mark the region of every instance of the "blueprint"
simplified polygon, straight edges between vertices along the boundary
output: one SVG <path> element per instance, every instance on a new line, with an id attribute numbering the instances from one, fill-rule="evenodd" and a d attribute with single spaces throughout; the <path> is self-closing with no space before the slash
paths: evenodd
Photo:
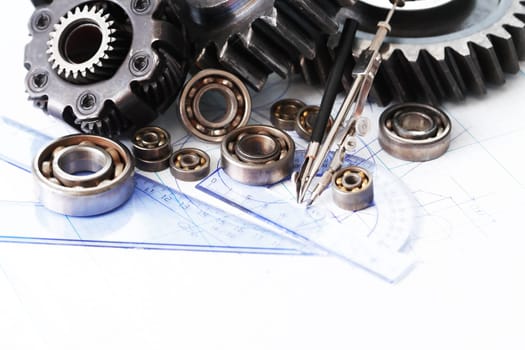
<path id="1" fill-rule="evenodd" d="M 101 226 L 110 230 L 82 235 L 81 229 L 90 227 L 91 220 L 61 217 L 40 208 L 37 219 L 25 221 L 24 225 L 12 223 L 13 227 L 4 225 L 3 241 L 43 242 L 47 240 L 61 242 L 73 242 L 80 237 L 87 244 L 104 245 L 141 246 L 146 248 L 275 253 L 308 254 L 315 250 L 333 254 L 389 280 L 395 280 L 407 272 L 420 257 L 413 248 L 437 237 L 447 237 L 457 230 L 471 234 L 479 231 L 490 232 L 490 225 L 501 225 L 498 215 L 509 214 L 496 203 L 514 203 L 523 191 L 523 174 L 505 161 L 500 149 L 490 147 L 500 141 L 515 140 L 523 131 L 523 120 L 517 115 L 506 115 L 507 121 L 485 118 L 483 123 L 494 122 L 490 133 L 473 110 L 460 105 L 445 107 L 453 122 L 452 144 L 448 153 L 440 159 L 424 163 L 413 163 L 396 160 L 382 151 L 373 133 L 359 140 L 360 146 L 346 163 L 364 166 L 375 174 L 375 203 L 368 209 L 354 213 L 339 209 L 331 202 L 330 191 L 326 191 L 315 206 L 307 209 L 295 203 L 294 187 L 289 179 L 270 187 L 246 186 L 231 180 L 220 168 L 218 145 L 201 142 L 188 134 L 180 124 L 175 107 L 156 123 L 171 131 L 174 149 L 192 146 L 202 148 L 210 154 L 215 169 L 209 177 L 197 184 L 177 181 L 166 171 L 139 177 L 138 193 L 126 206 L 146 206 L 138 214 L 128 215 L 125 210 L 112 212 L 112 217 L 127 216 L 110 222 L 125 222 L 127 225 L 107 225 L 106 217 L 98 218 Z M 254 94 L 254 112 L 250 123 L 255 124 L 268 124 L 268 110 L 276 100 L 286 97 L 301 98 L 308 103 L 319 104 L 321 92 L 296 82 L 274 78 L 262 93 Z M 145 213 L 157 211 L 164 193 L 152 201 L 143 201 L 153 183 L 163 184 L 184 196 L 186 192 L 199 204 L 188 206 L 179 200 L 178 208 L 183 210 L 176 226 L 182 235 L 162 231 L 164 225 Z M 7 212 L 24 210 L 31 202 L 3 201 Z M 41 124 L 48 120 L 48 135 L 57 129 L 57 122 L 35 111 L 34 116 Z M 378 119 L 381 109 L 371 103 L 364 113 L 373 120 Z M 296 166 L 300 164 L 305 142 L 291 132 L 298 146 Z M 27 140 L 28 147 L 22 157 L 26 159 L 36 152 L 38 142 Z M 214 226 L 209 224 L 207 212 L 213 212 L 212 207 L 220 211 Z M 61 227 L 59 238 L 41 230 L 46 227 Z M 33 232 L 36 236 L 26 235 L 16 239 L 10 236 L 14 226 L 17 232 Z M 524 83 L 522 75 L 514 79 L 511 84 Z M 156 232 L 145 240 L 144 232 Z M 53 224 L 42 225 L 41 217 Z M 228 238 L 216 237 L 221 230 Z M 246 220 L 239 225 L 236 216 Z M 4 156 L 10 147 L 3 145 Z M 229 214 L 222 220 L 222 211 Z M 206 203 L 208 210 L 199 208 Z M 3 123 L 9 125 L 8 118 Z"/>
<path id="2" fill-rule="evenodd" d="M 135 175 L 136 189 L 130 200 L 121 207 L 109 213 L 92 217 L 74 217 L 58 214 L 45 209 L 31 194 L 26 199 L 20 192 L 16 193 L 16 198 L 0 198 L 0 208 L 4 219 L 0 221 L 0 242 L 12 242 L 38 244 L 54 244 L 168 250 L 176 250 L 276 254 L 308 254 L 309 251 L 305 245 L 285 239 L 271 232 L 183 194 L 171 189 L 140 175 Z M 21 188 L 31 187 L 32 180 L 28 173 L 33 153 L 51 139 L 36 131 L 5 118 L 0 118 L 0 125 L 6 136 L 1 141 L 0 158 L 4 176 L 18 180 Z M 8 147 L 16 142 L 20 143 L 20 147 Z"/>

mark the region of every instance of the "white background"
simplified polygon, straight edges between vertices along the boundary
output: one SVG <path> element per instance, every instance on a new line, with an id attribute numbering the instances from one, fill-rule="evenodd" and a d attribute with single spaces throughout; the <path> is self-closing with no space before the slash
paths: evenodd
<path id="1" fill-rule="evenodd" d="M 524 76 L 510 77 L 503 89 L 491 90 L 487 99 L 469 98 L 465 103 L 446 106 L 466 133 L 476 140 L 473 147 L 459 134 L 446 158 L 423 170 L 419 167 L 403 178 L 416 194 L 422 188 L 428 189 L 430 181 L 442 195 L 449 189 L 456 171 L 467 192 L 477 194 L 454 209 L 430 208 L 411 251 L 420 262 L 408 276 L 394 286 L 334 258 L 195 253 L 5 244 L 0 244 L 0 349 L 114 349 L 133 348 L 166 349 L 525 349 L 525 262 L 522 212 L 525 177 L 521 159 L 525 144 L 525 121 Z M 28 40 L 27 22 L 32 12 L 30 1 L 7 2 L 0 18 L 1 37 L 0 114 L 38 126 L 38 120 L 48 118 L 26 101 L 24 90 L 23 46 Z M 4 171 L 0 195 L 4 197 L 28 190 L 16 188 L 14 175 Z M 395 162 L 384 156 L 384 162 Z"/>

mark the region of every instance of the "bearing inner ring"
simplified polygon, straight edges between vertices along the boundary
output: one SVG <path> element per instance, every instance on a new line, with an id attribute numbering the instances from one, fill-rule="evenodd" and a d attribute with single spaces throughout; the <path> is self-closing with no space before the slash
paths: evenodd
<path id="1" fill-rule="evenodd" d="M 191 134 L 205 141 L 214 142 L 221 142 L 225 135 L 234 130 L 247 124 L 251 114 L 251 98 L 248 90 L 242 81 L 232 74 L 225 71 L 214 69 L 205 69 L 196 74 L 185 86 L 180 97 L 179 111 L 184 125 Z M 226 106 L 224 115 L 217 118 L 208 118 L 203 114 L 200 106 L 204 96 L 210 92 L 219 92 L 224 100 Z"/>
<path id="2" fill-rule="evenodd" d="M 438 129 L 438 124 L 436 119 L 426 114 L 419 111 L 410 111 L 406 112 L 402 112 L 398 113 L 393 117 L 392 126 L 393 131 L 399 136 L 403 138 L 418 140 L 431 138 L 437 135 Z"/>
<path id="3" fill-rule="evenodd" d="M 225 88 L 225 85 L 214 83 L 212 84 L 206 85 L 199 89 L 195 95 L 192 106 L 196 120 L 203 126 L 210 129 L 222 128 L 223 126 L 231 123 L 234 121 L 238 107 L 237 97 L 232 90 Z M 218 118 L 214 121 L 208 119 L 203 114 L 200 107 L 203 96 L 207 93 L 213 91 L 215 91 L 221 94 L 226 104 L 226 111 L 223 116 Z"/>
<path id="4" fill-rule="evenodd" d="M 181 168 L 195 168 L 201 164 L 201 157 L 195 154 L 184 154 L 179 158 Z"/>
<path id="5" fill-rule="evenodd" d="M 78 186 L 83 187 L 95 187 L 103 181 L 112 177 L 114 172 L 114 167 L 112 158 L 110 154 L 100 147 L 88 145 L 76 145 L 64 148 L 55 155 L 52 162 L 52 168 L 54 176 L 57 179 L 65 186 L 74 187 Z"/>
<path id="6" fill-rule="evenodd" d="M 272 136 L 263 134 L 255 134 L 253 135 L 247 135 L 238 140 L 234 149 L 235 153 L 240 160 L 257 164 L 262 164 L 279 159 L 282 149 L 279 142 Z"/>
<path id="7" fill-rule="evenodd" d="M 341 186 L 346 190 L 351 191 L 357 188 L 357 189 L 361 187 L 363 184 L 363 178 L 358 174 L 350 172 L 345 172 L 342 177 L 341 180 Z"/>

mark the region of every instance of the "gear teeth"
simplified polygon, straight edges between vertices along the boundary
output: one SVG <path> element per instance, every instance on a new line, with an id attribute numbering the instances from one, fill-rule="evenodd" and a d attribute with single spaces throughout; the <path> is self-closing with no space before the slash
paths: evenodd
<path id="1" fill-rule="evenodd" d="M 524 23 L 520 21 L 521 26 L 508 25 L 504 26 L 507 31 L 511 34 L 512 40 L 519 60 L 525 60 L 525 28 Z M 525 17 L 524 20 L 525 23 Z"/>
<path id="2" fill-rule="evenodd" d="M 488 86 L 497 86 L 505 83 L 506 74 L 516 74 L 520 69 L 520 60 L 525 59 L 525 1 L 509 0 L 497 5 L 502 14 L 493 23 L 485 24 L 478 33 L 470 34 L 466 31 L 463 38 L 461 29 L 455 34 L 452 27 L 449 38 L 439 42 L 434 38 L 426 45 L 420 38 L 413 43 L 410 37 L 396 39 L 389 42 L 390 46 L 383 56 L 384 60 L 382 67 L 383 76 L 376 76 L 374 90 L 380 100 L 389 102 L 391 97 L 402 102 L 414 100 L 437 103 L 447 100 L 462 100 L 469 95 L 484 95 Z M 349 14 L 357 19 L 362 14 L 361 18 L 371 14 L 363 12 L 366 7 L 359 4 L 349 10 Z M 356 56 L 369 45 L 369 40 L 359 40 L 354 50 Z M 472 10 L 481 9 L 482 5 L 478 5 Z M 402 22 L 396 25 L 402 26 Z"/>
<path id="3" fill-rule="evenodd" d="M 292 63 L 284 53 L 266 40 L 263 35 L 259 35 L 254 29 L 250 28 L 247 34 L 242 34 L 238 36 L 243 45 L 253 56 L 258 58 L 263 65 L 283 78 L 284 78 L 290 74 L 292 70 Z"/>
<path id="4" fill-rule="evenodd" d="M 264 17 L 260 20 L 266 25 L 266 29 L 265 33 L 276 42 L 281 42 L 284 40 L 286 44 L 292 47 L 300 54 L 309 59 L 314 59 L 316 52 L 316 46 L 313 40 L 308 37 L 294 26 L 292 22 L 279 13 L 274 8 L 274 13 L 272 17 Z"/>
<path id="5" fill-rule="evenodd" d="M 328 35 L 336 34 L 339 28 L 338 15 L 342 8 L 355 0 L 242 0 L 204 3 L 197 7 L 192 0 L 174 0 L 185 13 L 186 25 L 190 38 L 195 44 L 195 65 L 199 68 L 207 68 L 226 69 L 238 75 L 256 90 L 261 90 L 271 72 L 285 78 L 298 70 L 306 77 L 310 76 L 317 81 L 324 81 L 327 69 L 329 70 L 326 57 L 318 57 L 326 54 L 320 51 L 325 44 L 321 39 Z M 311 69 L 311 76 L 307 73 Z"/>
<path id="6" fill-rule="evenodd" d="M 479 65 L 471 55 L 463 55 L 453 50 L 452 51 L 452 55 L 455 59 L 455 61 L 461 75 L 462 80 L 465 82 L 465 85 L 469 91 L 476 95 L 484 95 L 486 92 L 486 87 L 481 70 Z"/>
<path id="7" fill-rule="evenodd" d="M 233 72 L 248 82 L 257 90 L 261 90 L 266 81 L 269 71 L 264 69 L 264 68 L 256 58 L 247 50 L 242 47 L 242 45 L 238 45 L 239 40 L 235 38 L 232 38 L 219 55 L 219 63 L 228 70 Z"/>
<path id="8" fill-rule="evenodd" d="M 125 58 L 129 45 L 130 40 L 126 35 L 124 30 L 120 30 L 115 20 L 113 20 L 110 14 L 104 6 L 92 5 L 85 4 L 74 8 L 59 19 L 53 30 L 49 35 L 48 48 L 45 52 L 49 55 L 48 60 L 58 75 L 64 79 L 76 84 L 87 84 L 104 80 L 110 78 L 115 72 L 119 65 Z M 103 50 L 99 49 L 94 56 L 82 63 L 71 63 L 63 58 L 59 42 L 70 26 L 77 21 L 87 19 L 96 24 L 101 32 L 102 36 L 102 44 Z"/>
<path id="9" fill-rule="evenodd" d="M 324 86 L 327 82 L 331 67 L 333 63 L 333 59 L 329 50 L 325 45 L 319 45 L 316 57 L 311 60 L 302 57 L 298 63 L 300 71 L 303 77 L 307 84 L 314 85 L 319 85 Z"/>
<path id="10" fill-rule="evenodd" d="M 506 73 L 514 74 L 518 72 L 520 68 L 518 55 L 511 36 L 508 32 L 505 31 L 506 36 L 500 36 L 500 33 L 493 35 L 488 35 L 489 39 L 492 43 L 496 54 L 501 65 L 502 70 Z"/>
<path id="11" fill-rule="evenodd" d="M 476 43 L 469 43 L 472 58 L 477 64 L 482 73 L 483 79 L 487 82 L 496 85 L 502 85 L 505 81 L 505 76 L 499 60 L 495 50 L 491 43 L 487 45 L 482 46 Z"/>
<path id="12" fill-rule="evenodd" d="M 338 23 L 321 8 L 318 4 L 311 0 L 290 0 L 286 2 L 297 9 L 295 12 L 301 14 L 302 18 L 306 18 L 313 23 L 316 28 L 320 29 L 322 33 L 332 34 L 336 33 L 338 29 Z"/>
<path id="13" fill-rule="evenodd" d="M 447 64 L 446 56 L 443 50 L 443 55 L 442 59 L 437 59 L 431 54 L 424 49 L 421 53 L 421 64 L 423 64 L 435 83 L 435 90 L 436 94 L 440 100 L 448 99 L 458 101 L 465 98 L 465 88 L 462 88 L 455 77 L 453 64 Z"/>

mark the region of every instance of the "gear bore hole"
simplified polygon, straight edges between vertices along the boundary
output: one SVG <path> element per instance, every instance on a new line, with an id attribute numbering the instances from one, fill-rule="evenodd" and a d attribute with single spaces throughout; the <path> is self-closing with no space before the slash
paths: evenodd
<path id="1" fill-rule="evenodd" d="M 61 39 L 60 47 L 62 55 L 66 61 L 75 64 L 80 64 L 88 61 L 93 57 L 94 57 L 100 48 L 103 40 L 103 34 L 98 26 L 91 22 L 86 21 L 72 24 Z"/>

